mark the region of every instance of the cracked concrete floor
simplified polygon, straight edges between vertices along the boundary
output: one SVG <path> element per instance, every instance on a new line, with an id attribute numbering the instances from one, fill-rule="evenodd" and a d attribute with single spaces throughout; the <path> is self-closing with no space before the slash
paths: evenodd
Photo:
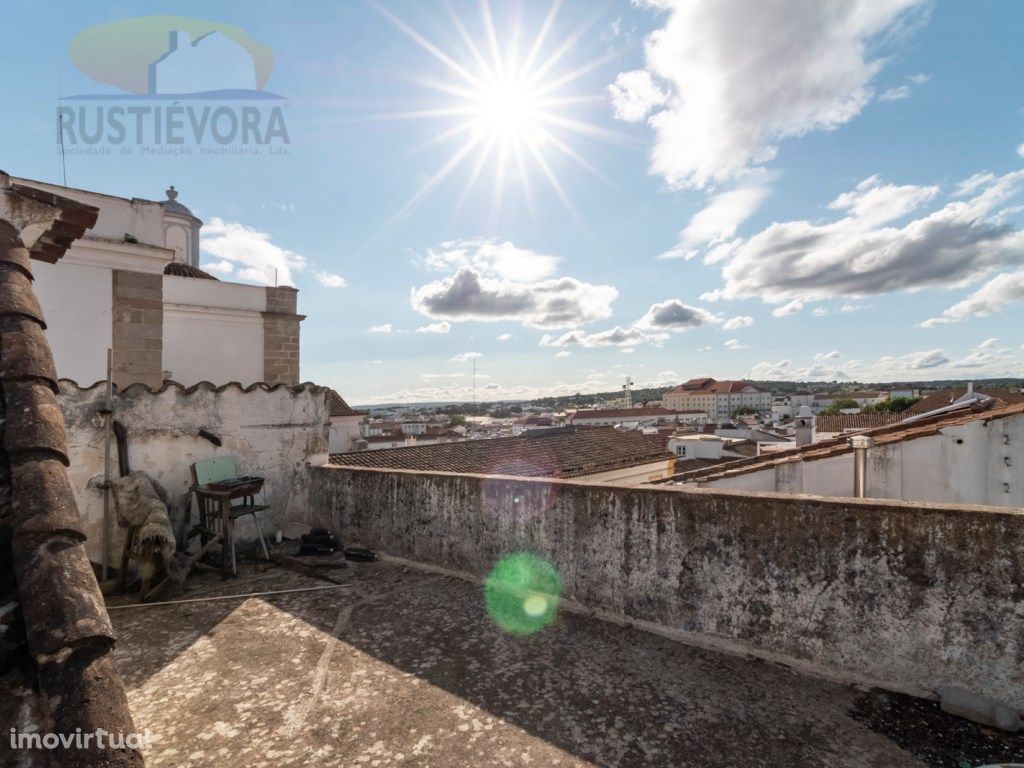
<path id="1" fill-rule="evenodd" d="M 138 726 L 158 738 L 146 754 L 149 766 L 433 766 L 440 768 L 475 766 L 920 766 L 913 757 L 847 715 L 857 690 L 798 675 L 783 667 L 684 646 L 647 633 L 565 613 L 539 634 L 525 638 L 506 635 L 488 618 L 479 585 L 385 562 L 334 571 L 347 586 L 281 595 L 112 610 L 120 638 L 116 652 Z M 324 586 L 324 582 L 278 570 L 232 582 L 192 581 L 192 597 Z"/>

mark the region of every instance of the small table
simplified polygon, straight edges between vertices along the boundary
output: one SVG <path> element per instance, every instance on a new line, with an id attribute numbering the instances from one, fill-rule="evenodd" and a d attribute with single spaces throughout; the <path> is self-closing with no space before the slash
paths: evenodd
<path id="1" fill-rule="evenodd" d="M 243 515 L 256 513 L 265 510 L 267 505 L 255 504 L 255 496 L 262 488 L 262 479 L 257 486 L 250 484 L 228 489 L 212 487 L 220 484 L 214 483 L 194 487 L 200 515 L 200 531 L 202 550 L 205 550 L 219 539 L 222 547 L 221 573 L 224 580 L 237 574 L 235 559 L 234 520 Z M 208 525 L 209 515 L 215 509 L 219 512 L 220 532 L 215 534 Z M 243 504 L 234 505 L 230 502 L 243 498 Z"/>

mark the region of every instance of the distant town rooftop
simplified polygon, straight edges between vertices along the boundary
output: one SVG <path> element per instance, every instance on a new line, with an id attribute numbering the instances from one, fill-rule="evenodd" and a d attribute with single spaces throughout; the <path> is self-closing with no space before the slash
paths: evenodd
<path id="1" fill-rule="evenodd" d="M 875 445 L 882 445 L 910 440 L 937 434 L 944 428 L 979 420 L 991 421 L 1024 414 L 1024 403 L 1000 407 L 994 399 L 979 403 L 975 402 L 955 411 L 940 414 L 910 423 L 898 423 L 867 430 L 858 433 L 873 437 Z M 799 461 L 813 461 L 852 452 L 846 436 L 837 437 L 788 450 L 776 451 L 749 459 L 741 459 L 722 466 L 716 466 L 679 475 L 675 479 L 686 482 L 714 480 L 748 473 L 787 463 Z"/>
<path id="2" fill-rule="evenodd" d="M 675 458 L 672 454 L 657 446 L 654 441 L 636 431 L 621 431 L 606 427 L 568 427 L 526 432 L 523 436 L 337 454 L 330 455 L 330 463 L 339 466 L 539 477 L 571 478 L 632 467 Z"/>

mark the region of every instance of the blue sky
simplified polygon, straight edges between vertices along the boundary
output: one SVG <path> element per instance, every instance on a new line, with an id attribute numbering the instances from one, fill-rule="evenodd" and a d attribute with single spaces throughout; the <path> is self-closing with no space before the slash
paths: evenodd
<path id="1" fill-rule="evenodd" d="M 669 384 L 692 376 L 885 380 L 1024 375 L 1024 212 L 1024 57 L 1019 42 L 1024 5 L 1008 0 L 965 3 L 888 0 L 836 3 L 659 0 L 648 4 L 565 2 L 552 17 L 549 3 L 494 4 L 489 17 L 476 2 L 327 3 L 300 15 L 287 3 L 176 3 L 175 14 L 237 26 L 274 53 L 267 91 L 286 96 L 287 154 L 252 156 L 69 156 L 69 185 L 158 200 L 169 183 L 206 223 L 203 260 L 227 279 L 260 282 L 276 269 L 299 288 L 303 327 L 302 378 L 337 387 L 352 402 L 459 399 L 470 395 L 472 360 L 476 359 L 478 396 L 489 399 L 616 388 L 627 374 L 638 384 Z M 20 117 L 0 124 L 0 166 L 13 175 L 60 181 L 53 126 L 58 94 L 115 93 L 74 67 L 68 45 L 86 27 L 168 11 L 163 3 L 20 4 L 9 10 L 3 60 L 8 111 Z M 463 149 L 462 161 L 433 186 L 429 180 Z M 548 18 L 547 31 L 531 63 L 528 54 Z"/>

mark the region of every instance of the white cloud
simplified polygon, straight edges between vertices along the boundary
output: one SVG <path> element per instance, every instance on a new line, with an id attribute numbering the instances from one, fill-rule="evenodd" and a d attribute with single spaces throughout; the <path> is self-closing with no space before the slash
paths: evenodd
<path id="1" fill-rule="evenodd" d="M 924 370 L 940 367 L 949 363 L 950 359 L 941 348 L 925 351 L 908 353 L 900 356 L 886 356 L 880 357 L 873 367 L 880 370 L 898 372 Z"/>
<path id="2" fill-rule="evenodd" d="M 713 247 L 725 243 L 736 235 L 738 227 L 755 212 L 770 190 L 766 185 L 752 185 L 739 188 L 717 194 L 711 198 L 707 205 L 693 216 L 688 224 L 679 234 L 679 242 L 671 249 L 661 254 L 658 258 L 682 258 L 689 259 L 696 255 L 699 249 L 705 246 Z M 711 260 L 718 260 L 717 255 L 713 255 Z"/>
<path id="3" fill-rule="evenodd" d="M 393 332 L 393 326 L 389 322 L 384 324 L 376 325 L 369 327 L 369 332 L 374 333 L 385 333 L 385 334 Z"/>
<path id="4" fill-rule="evenodd" d="M 907 78 L 912 84 L 920 85 L 929 82 L 930 78 L 927 74 L 920 73 L 913 75 Z"/>
<path id="5" fill-rule="evenodd" d="M 651 306 L 645 314 L 635 324 L 637 328 L 649 330 L 679 332 L 702 326 L 719 322 L 719 318 L 703 308 L 688 305 L 677 299 L 669 299 Z"/>
<path id="6" fill-rule="evenodd" d="M 617 326 L 608 330 L 589 334 L 579 330 L 570 331 L 558 337 L 546 334 L 541 339 L 538 345 L 546 347 L 562 347 L 578 345 L 585 348 L 610 347 L 617 347 L 628 348 L 651 342 L 660 342 L 668 338 L 668 334 L 648 334 L 636 327 L 628 328 Z"/>
<path id="7" fill-rule="evenodd" d="M 215 270 L 239 280 L 265 285 L 288 285 L 294 285 L 293 273 L 303 271 L 308 265 L 306 259 L 299 254 L 271 243 L 271 234 L 215 217 L 201 229 L 200 247 L 203 252 L 221 260 Z"/>
<path id="8" fill-rule="evenodd" d="M 766 361 L 754 365 L 751 371 L 751 378 L 762 380 L 771 379 L 783 379 L 796 378 L 795 373 L 791 368 L 791 362 L 785 359 L 774 363 Z"/>
<path id="9" fill-rule="evenodd" d="M 333 288 L 341 288 L 347 286 L 347 282 L 342 276 L 318 270 L 315 274 L 315 278 L 320 285 Z"/>
<path id="10" fill-rule="evenodd" d="M 793 315 L 798 313 L 804 308 L 804 302 L 800 299 L 793 299 L 772 311 L 772 315 L 775 317 L 784 317 Z"/>
<path id="11" fill-rule="evenodd" d="M 429 249 L 417 260 L 419 264 L 434 271 L 453 272 L 464 266 L 473 267 L 478 273 L 506 280 L 526 282 L 542 279 L 555 273 L 559 261 L 558 257 L 541 254 L 518 247 L 508 241 L 500 242 L 494 239 L 470 239 L 444 242 L 438 247 Z"/>
<path id="12" fill-rule="evenodd" d="M 775 156 L 779 140 L 837 127 L 854 118 L 873 97 L 871 81 L 883 66 L 882 58 L 869 59 L 866 46 L 892 27 L 908 10 L 921 5 L 923 0 L 851 0 L 847 2 L 805 3 L 797 0 L 751 3 L 747 0 L 647 0 L 647 4 L 669 11 L 664 25 L 645 40 L 645 68 L 651 79 L 632 72 L 621 74 L 612 90 L 618 116 L 633 121 L 654 110 L 648 121 L 656 133 L 650 169 L 676 187 L 703 187 L 737 177 Z M 664 104 L 659 104 L 659 90 L 669 95 Z"/>
<path id="13" fill-rule="evenodd" d="M 754 325 L 754 319 L 749 316 L 736 316 L 729 319 L 724 323 L 723 328 L 726 330 L 735 330 Z"/>
<path id="14" fill-rule="evenodd" d="M 966 356 L 951 363 L 953 368 L 964 369 L 964 368 L 1008 371 L 1009 364 L 1013 361 L 1013 356 L 1008 349 L 1001 349 L 997 347 L 998 339 L 990 338 L 969 351 Z"/>
<path id="15" fill-rule="evenodd" d="M 466 374 L 462 373 L 447 373 L 443 374 L 435 373 L 425 373 L 420 375 L 423 380 L 445 379 L 463 378 Z"/>
<path id="16" fill-rule="evenodd" d="M 467 362 L 482 357 L 482 353 L 478 352 L 463 352 L 465 353 L 460 353 L 450 358 L 451 362 Z"/>
<path id="17" fill-rule="evenodd" d="M 962 376 L 965 369 L 972 370 L 972 375 L 983 374 L 992 376 L 1007 375 L 1018 375 L 1022 367 L 1020 361 L 1007 349 L 999 349 L 997 339 L 992 338 L 982 342 L 963 356 L 955 359 L 940 348 L 882 357 L 864 364 L 848 359 L 840 369 L 827 366 L 823 360 L 831 355 L 815 355 L 815 359 L 822 357 L 821 361 L 806 367 L 796 367 L 788 360 L 758 363 L 751 371 L 751 378 L 791 380 L 838 380 L 851 378 L 846 371 L 855 371 L 857 380 L 873 382 L 896 381 Z"/>
<path id="18" fill-rule="evenodd" d="M 439 322 L 430 324 L 416 328 L 416 333 L 446 334 L 449 333 L 452 327 L 451 324 L 446 321 L 441 321 Z"/>
<path id="19" fill-rule="evenodd" d="M 560 350 L 560 351 L 556 353 L 555 357 L 560 358 L 571 356 L 571 352 L 570 352 L 566 350 Z"/>
<path id="20" fill-rule="evenodd" d="M 201 268 L 207 271 L 226 275 L 230 275 L 233 271 L 235 267 L 235 263 L 229 260 L 222 260 L 217 262 L 201 263 Z"/>
<path id="21" fill-rule="evenodd" d="M 509 333 L 503 333 L 498 336 L 497 339 L 504 342 L 515 338 L 513 334 Z"/>
<path id="22" fill-rule="evenodd" d="M 1019 194 L 1024 183 L 1024 170 L 993 179 L 975 196 L 965 201 L 955 200 L 900 227 L 889 224 L 935 197 L 936 187 L 883 185 L 875 176 L 833 201 L 829 207 L 847 212 L 847 217 L 831 222 L 788 221 L 770 225 L 738 246 L 722 268 L 724 287 L 703 296 L 709 300 L 759 297 L 769 303 L 790 305 L 840 296 L 856 297 L 937 286 L 954 286 L 976 281 L 994 269 L 1024 263 L 1024 233 L 995 218 L 1003 203 Z"/>
<path id="23" fill-rule="evenodd" d="M 738 339 L 730 339 L 725 341 L 723 346 L 727 349 L 732 350 L 736 350 L 745 349 L 746 345 L 742 344 Z"/>
<path id="24" fill-rule="evenodd" d="M 608 86 L 616 118 L 628 122 L 639 122 L 645 119 L 652 110 L 667 103 L 670 95 L 655 85 L 650 73 L 645 70 L 635 70 L 618 74 L 614 84 Z"/>
<path id="25" fill-rule="evenodd" d="M 841 355 L 836 349 L 827 353 L 817 353 L 813 356 L 815 360 L 832 360 L 839 359 Z"/>
<path id="26" fill-rule="evenodd" d="M 895 101 L 904 99 L 910 96 L 911 92 L 910 86 L 905 85 L 890 88 L 882 92 L 878 97 L 880 101 Z"/>
<path id="27" fill-rule="evenodd" d="M 987 186 L 996 179 L 996 175 L 991 172 L 979 172 L 963 180 L 956 185 L 953 193 L 955 197 L 964 197 L 972 194 L 980 188 Z"/>
<path id="28" fill-rule="evenodd" d="M 510 243 L 474 240 L 450 242 L 430 251 L 419 261 L 434 270 L 455 270 L 454 274 L 411 290 L 411 306 L 422 314 L 432 318 L 453 321 L 479 320 L 484 321 L 515 320 L 526 326 L 546 329 L 573 328 L 606 318 L 611 314 L 611 305 L 618 295 L 617 289 L 609 285 L 595 285 L 570 277 L 551 277 L 558 259 L 519 249 Z"/>
<path id="29" fill-rule="evenodd" d="M 998 274 L 964 299 L 943 311 L 941 316 L 929 319 L 921 323 L 921 327 L 927 328 L 973 318 L 998 314 L 1007 304 L 1024 298 L 1024 268 L 1011 272 Z"/>
<path id="30" fill-rule="evenodd" d="M 1017 149 L 1017 154 L 1022 157 L 1024 157 L 1024 143 L 1020 144 Z"/>
<path id="31" fill-rule="evenodd" d="M 923 186 L 882 184 L 878 175 L 862 180 L 854 190 L 840 195 L 828 205 L 829 209 L 844 211 L 863 228 L 896 220 L 916 210 L 936 196 L 941 189 L 937 186 Z"/>

